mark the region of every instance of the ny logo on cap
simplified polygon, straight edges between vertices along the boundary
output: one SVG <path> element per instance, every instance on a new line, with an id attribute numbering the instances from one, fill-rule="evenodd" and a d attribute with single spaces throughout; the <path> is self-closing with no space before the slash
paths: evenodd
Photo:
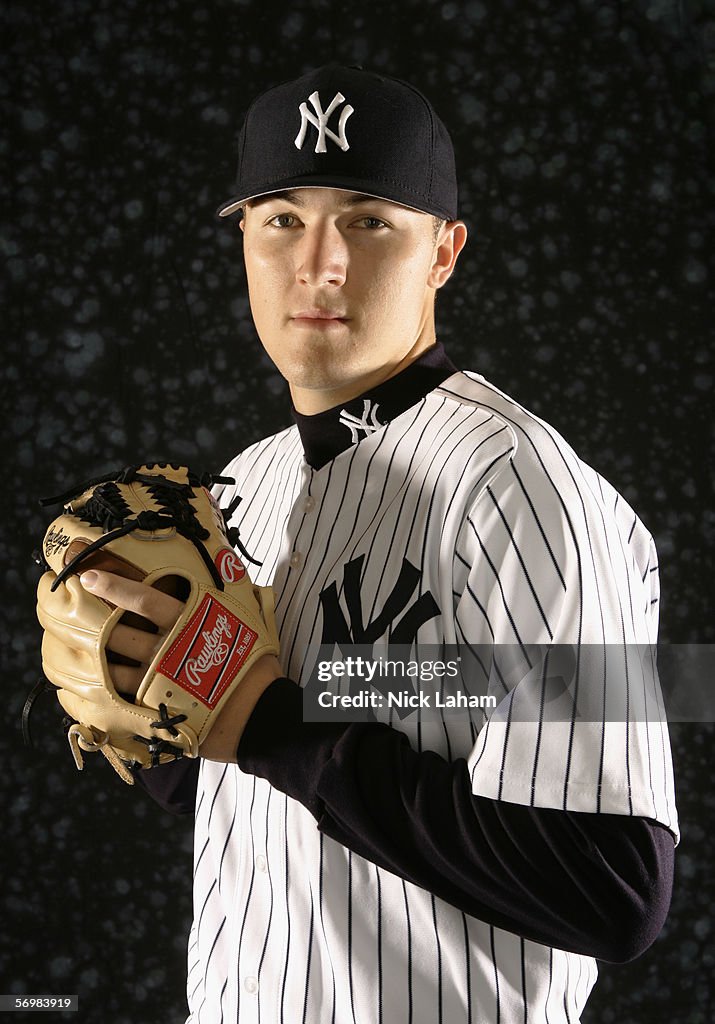
<path id="1" fill-rule="evenodd" d="M 308 98 L 315 111 L 315 117 L 309 110 L 306 102 L 301 103 L 299 109 L 301 116 L 301 128 L 295 140 L 296 148 L 301 149 L 305 140 L 309 122 L 318 130 L 318 136 L 315 148 L 315 153 L 326 153 L 326 135 L 343 151 L 347 151 L 349 147 L 345 133 L 345 124 L 355 109 L 348 103 L 341 112 L 338 127 L 339 135 L 335 134 L 328 126 L 328 122 L 333 112 L 341 103 L 345 102 L 345 98 L 340 92 L 336 94 L 325 112 L 322 108 L 318 91 L 316 90 Z"/>

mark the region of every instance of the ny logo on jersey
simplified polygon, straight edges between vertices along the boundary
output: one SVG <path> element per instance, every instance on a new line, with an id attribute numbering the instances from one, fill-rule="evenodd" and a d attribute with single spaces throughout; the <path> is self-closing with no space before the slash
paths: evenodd
<path id="1" fill-rule="evenodd" d="M 342 93 L 337 92 L 327 109 L 323 111 L 318 91 L 316 90 L 308 98 L 315 111 L 315 115 L 311 113 L 305 101 L 300 104 L 299 111 L 301 115 L 301 126 L 294 145 L 300 150 L 304 144 L 309 124 L 313 125 L 318 131 L 318 135 L 314 153 L 323 153 L 327 152 L 326 137 L 336 144 L 342 151 L 347 151 L 349 146 L 345 133 L 346 122 L 355 109 L 350 104 L 346 105 L 341 112 L 338 125 L 338 136 L 327 126 L 331 116 L 338 106 L 346 101 Z"/>
<path id="2" fill-rule="evenodd" d="M 343 573 L 344 598 L 348 613 L 349 624 L 344 615 L 339 601 L 337 583 L 333 583 L 320 593 L 320 600 L 323 612 L 323 631 L 321 643 L 342 645 L 361 644 L 372 644 L 389 632 L 389 643 L 410 645 L 414 642 L 418 630 L 426 622 L 440 614 L 440 609 L 430 591 L 423 593 L 410 605 L 410 601 L 421 577 L 420 571 L 406 559 L 403 560 L 399 575 L 380 612 L 368 622 L 364 620 L 360 582 L 362 568 L 365 555 L 361 555 L 346 564 Z"/>
<path id="3" fill-rule="evenodd" d="M 360 587 L 362 568 L 365 556 L 361 555 L 346 564 L 343 571 L 343 596 L 348 615 L 347 620 L 340 605 L 337 583 L 333 583 L 321 592 L 320 599 L 323 612 L 323 627 L 320 652 L 332 652 L 336 646 L 352 654 L 359 652 L 369 659 L 375 642 L 386 634 L 392 649 L 398 649 L 396 645 L 412 646 L 420 626 L 440 614 L 440 609 L 431 593 L 422 593 L 416 600 L 412 599 L 421 577 L 420 571 L 405 558 L 402 563 L 398 578 L 379 612 L 365 622 Z M 325 685 L 320 683 L 314 667 L 304 687 L 304 698 L 316 703 L 319 690 Z M 371 686 L 383 693 L 391 684 L 389 680 L 372 680 Z M 411 707 L 396 710 L 401 719 L 411 713 Z M 359 685 L 359 680 L 350 680 L 350 686 Z"/>
<path id="4" fill-rule="evenodd" d="M 339 420 L 340 424 L 347 427 L 351 432 L 351 441 L 353 444 L 360 440 L 359 432 L 363 430 L 365 436 L 378 430 L 384 425 L 377 418 L 378 403 L 373 403 L 368 399 L 364 399 L 362 417 L 355 416 L 344 409 L 340 412 Z"/>

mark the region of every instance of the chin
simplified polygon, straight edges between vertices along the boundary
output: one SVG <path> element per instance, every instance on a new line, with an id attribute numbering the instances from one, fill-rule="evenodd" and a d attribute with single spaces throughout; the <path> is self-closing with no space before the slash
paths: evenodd
<path id="1" fill-rule="evenodd" d="M 284 361 L 278 366 L 279 370 L 289 383 L 296 387 L 308 390 L 330 390 L 344 387 L 365 374 L 359 368 L 348 365 L 342 352 L 343 359 L 336 353 L 329 359 L 321 359 L 314 350 L 301 358 L 296 358 L 289 361 Z"/>
<path id="2" fill-rule="evenodd" d="M 306 369 L 302 372 L 294 372 L 286 377 L 291 386 L 308 391 L 330 391 L 346 387 L 352 382 L 353 377 L 347 377 L 343 374 L 321 372 L 320 368 L 312 367 Z"/>

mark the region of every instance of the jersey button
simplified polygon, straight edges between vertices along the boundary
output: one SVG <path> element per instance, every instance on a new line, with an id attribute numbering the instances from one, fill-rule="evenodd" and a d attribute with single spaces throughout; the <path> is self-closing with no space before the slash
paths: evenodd
<path id="1" fill-rule="evenodd" d="M 289 563 L 292 568 L 296 568 L 299 567 L 302 561 L 302 554 L 299 552 L 293 552 L 293 554 L 291 555 Z"/>
<path id="2" fill-rule="evenodd" d="M 257 993 L 258 989 L 258 983 L 257 979 L 253 976 L 247 976 L 244 980 L 244 988 L 247 993 L 252 994 Z"/>
<path id="3" fill-rule="evenodd" d="M 267 870 L 267 861 L 265 855 L 260 854 L 255 858 L 255 863 L 258 870 L 265 873 Z"/>
<path id="4" fill-rule="evenodd" d="M 314 509 L 315 505 L 315 499 L 312 497 L 307 497 L 304 504 L 304 513 L 310 513 Z"/>

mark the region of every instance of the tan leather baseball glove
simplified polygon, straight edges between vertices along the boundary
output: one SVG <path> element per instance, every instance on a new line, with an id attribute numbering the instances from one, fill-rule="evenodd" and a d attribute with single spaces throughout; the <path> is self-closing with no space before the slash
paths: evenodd
<path id="1" fill-rule="evenodd" d="M 83 766 L 82 751 L 101 751 L 125 781 L 133 783 L 132 768 L 153 766 L 185 756 L 195 757 L 230 695 L 240 688 L 247 672 L 262 655 L 279 653 L 271 588 L 253 586 L 244 564 L 230 545 L 227 519 L 206 487 L 227 478 L 198 476 L 185 467 L 163 464 L 148 464 L 105 475 L 65 503 L 63 513 L 51 523 L 44 537 L 42 556 L 47 569 L 38 586 L 37 614 L 44 631 L 42 654 L 44 673 L 57 689 L 58 700 L 71 719 L 67 735 L 78 769 Z M 183 612 L 155 655 L 134 699 L 114 689 L 106 644 L 112 629 L 125 612 L 82 588 L 78 575 L 88 568 L 106 568 L 153 586 L 165 576 L 182 585 Z M 246 693 L 247 719 L 258 695 Z"/>

